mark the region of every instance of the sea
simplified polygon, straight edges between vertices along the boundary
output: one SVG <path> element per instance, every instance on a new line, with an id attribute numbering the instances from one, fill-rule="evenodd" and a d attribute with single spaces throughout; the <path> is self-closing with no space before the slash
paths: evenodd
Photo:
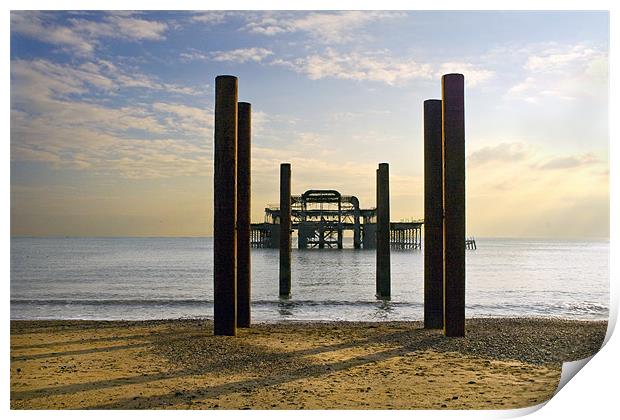
<path id="1" fill-rule="evenodd" d="M 11 241 L 10 310 L 12 320 L 73 319 L 96 320 L 138 320 L 192 318 L 213 318 L 213 238 L 59 237 L 12 237 Z M 575 241 L 532 239 L 476 238 L 477 250 L 466 250 L 466 317 L 544 317 L 591 320 L 607 320 L 609 311 L 609 241 Z M 252 320 L 259 322 L 321 320 L 376 321 L 423 320 L 423 250 L 391 250 L 392 295 L 390 301 L 375 298 L 375 250 L 353 250 L 350 238 L 345 238 L 345 249 L 292 249 L 292 296 L 288 299 L 278 299 L 279 250 L 275 249 L 252 249 L 251 258 L 252 287 Z"/>

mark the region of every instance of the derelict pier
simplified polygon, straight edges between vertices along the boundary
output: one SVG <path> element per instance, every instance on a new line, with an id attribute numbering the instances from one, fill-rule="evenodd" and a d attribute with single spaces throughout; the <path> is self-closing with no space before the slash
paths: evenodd
<path id="1" fill-rule="evenodd" d="M 376 222 L 377 212 L 376 208 L 362 209 L 357 197 L 350 195 L 343 195 L 335 190 L 313 190 L 307 191 L 300 195 L 291 195 L 291 221 L 292 231 L 297 231 L 297 244 L 299 249 L 315 248 L 319 249 L 332 248 L 343 249 L 344 231 L 352 231 L 353 237 L 353 248 L 358 249 L 376 249 Z M 265 208 L 265 218 L 263 223 L 252 223 L 251 228 L 251 246 L 255 248 L 278 248 L 280 232 L 280 208 L 276 205 L 272 205 Z M 404 222 L 390 222 L 390 247 L 400 249 L 421 249 L 421 230 L 423 223 L 422 219 Z"/>

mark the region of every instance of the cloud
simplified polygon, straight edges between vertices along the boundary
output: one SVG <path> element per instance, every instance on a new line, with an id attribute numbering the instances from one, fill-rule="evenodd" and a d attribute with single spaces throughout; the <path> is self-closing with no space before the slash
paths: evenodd
<path id="1" fill-rule="evenodd" d="M 69 28 L 46 22 L 47 14 L 31 11 L 14 11 L 10 13 L 11 23 L 11 32 L 16 33 L 45 42 L 62 47 L 64 49 L 83 55 L 91 54 L 94 50 L 94 46 L 92 41 L 88 40 L 82 35 L 74 31 Z"/>
<path id="2" fill-rule="evenodd" d="M 92 39 L 105 38 L 120 38 L 131 41 L 150 40 L 161 40 L 165 39 L 164 34 L 169 27 L 166 23 L 141 19 L 130 17 L 111 15 L 103 16 L 103 21 L 97 21 L 82 19 L 69 19 L 72 31 L 83 34 Z"/>
<path id="3" fill-rule="evenodd" d="M 608 162 L 594 153 L 578 154 L 566 154 L 523 142 L 513 142 L 484 147 L 468 156 L 467 186 L 468 230 L 473 234 L 481 236 L 489 235 L 494 236 L 502 235 L 519 237 L 528 236 L 606 236 L 600 229 L 606 219 L 584 221 L 595 214 L 604 214 L 604 208 L 609 206 Z M 598 210 L 590 208 L 586 214 L 581 214 L 576 208 L 584 209 L 595 203 Z M 567 219 L 575 222 L 566 224 Z M 587 225 L 588 229 L 581 231 Z"/>
<path id="4" fill-rule="evenodd" d="M 181 53 L 180 58 L 185 61 L 206 61 L 229 62 L 240 64 L 248 62 L 262 62 L 268 57 L 274 54 L 271 50 L 265 48 L 254 47 L 250 48 L 244 48 L 225 51 L 216 51 L 208 53 L 204 53 L 194 50 L 187 52 Z"/>
<path id="5" fill-rule="evenodd" d="M 157 102 L 152 105 L 152 109 L 165 117 L 166 126 L 176 131 L 188 134 L 194 134 L 207 137 L 211 135 L 214 125 L 213 109 L 204 109 L 177 103 L 167 103 Z"/>
<path id="6" fill-rule="evenodd" d="M 191 16 L 190 21 L 203 24 L 218 24 L 223 23 L 228 16 L 231 15 L 231 12 L 221 11 L 210 11 L 206 12 L 202 12 L 196 13 Z"/>
<path id="7" fill-rule="evenodd" d="M 434 78 L 450 72 L 460 72 L 465 74 L 467 86 L 472 87 L 484 82 L 493 77 L 495 72 L 481 68 L 471 63 L 461 62 L 444 63 L 439 66 L 439 70 L 433 71 L 433 65 L 426 63 L 420 63 L 409 57 L 395 57 L 387 51 L 349 52 L 342 52 L 330 47 L 326 48 L 322 53 L 314 53 L 304 57 L 286 59 L 282 58 L 272 58 L 274 51 L 264 48 L 253 47 L 223 51 L 205 53 L 194 50 L 180 54 L 182 60 L 189 61 L 196 60 L 229 62 L 238 63 L 255 62 L 284 67 L 305 75 L 313 80 L 328 78 L 347 80 L 381 82 L 391 85 L 397 85 L 413 80 Z"/>
<path id="8" fill-rule="evenodd" d="M 380 116 L 381 117 L 392 114 L 392 111 L 388 109 L 384 110 L 380 110 L 376 109 L 375 110 L 369 109 L 371 110 L 365 110 L 362 112 L 353 112 L 349 111 L 335 112 L 329 114 L 329 119 L 333 121 L 347 121 L 364 118 Z"/>
<path id="9" fill-rule="evenodd" d="M 286 33 L 304 32 L 320 42 L 327 43 L 341 43 L 353 40 L 355 32 L 368 23 L 381 20 L 400 18 L 406 15 L 401 12 L 361 11 L 343 11 L 339 12 L 313 12 L 305 14 L 295 13 L 263 13 L 253 18 L 245 25 L 244 29 L 252 33 L 270 36 Z"/>
<path id="10" fill-rule="evenodd" d="M 460 73 L 465 75 L 465 82 L 468 87 L 474 87 L 490 79 L 495 76 L 495 72 L 491 70 L 481 68 L 472 63 L 462 62 L 448 62 L 440 65 L 439 71 L 435 74 L 438 79 L 443 75 L 450 73 Z"/>
<path id="11" fill-rule="evenodd" d="M 81 18 L 69 18 L 64 25 L 58 24 L 55 20 L 57 13 L 51 12 L 42 12 L 20 11 L 11 13 L 11 32 L 19 34 L 58 46 L 65 51 L 79 55 L 91 55 L 99 44 L 99 40 L 103 38 L 115 38 L 133 42 L 145 40 L 163 40 L 168 27 L 167 23 L 136 18 L 131 15 L 106 13 L 100 20 L 93 20 Z"/>
<path id="12" fill-rule="evenodd" d="M 587 98 L 598 100 L 606 100 L 608 88 L 608 54 L 604 49 L 592 47 L 582 43 L 572 45 L 563 45 L 545 46 L 538 51 L 531 51 L 523 65 L 526 75 L 524 79 L 508 89 L 506 97 L 510 99 L 518 99 L 534 104 L 538 104 L 548 100 L 573 101 L 578 99 Z"/>
<path id="13" fill-rule="evenodd" d="M 217 51 L 212 54 L 214 61 L 229 61 L 239 63 L 243 63 L 250 61 L 258 62 L 262 61 L 267 57 L 273 54 L 273 52 L 267 49 L 263 48 L 248 48 L 244 49 L 237 49 L 229 51 Z"/>
<path id="14" fill-rule="evenodd" d="M 526 70 L 534 72 L 556 72 L 565 70 L 577 65 L 583 65 L 592 60 L 599 57 L 601 52 L 580 43 L 572 46 L 559 46 L 546 49 L 536 54 L 529 56 L 524 66 Z"/>
<path id="15" fill-rule="evenodd" d="M 51 99 L 55 99 L 97 93 L 114 95 L 121 89 L 127 88 L 153 90 L 186 95 L 196 95 L 204 93 L 203 90 L 161 82 L 147 75 L 132 69 L 122 69 L 108 60 L 94 60 L 75 65 L 61 64 L 42 59 L 32 60 L 18 60 L 11 61 L 11 83 L 12 89 L 11 102 L 13 107 L 21 107 L 29 105 L 35 110 L 43 111 Z"/>
<path id="16" fill-rule="evenodd" d="M 596 164 L 602 163 L 601 160 L 592 153 L 585 154 L 574 156 L 566 156 L 553 158 L 543 163 L 537 165 L 536 167 L 540 169 L 547 170 L 568 169 L 589 166 Z"/>
<path id="17" fill-rule="evenodd" d="M 83 103 L 64 104 L 70 108 L 69 113 L 77 113 L 78 117 L 70 118 L 65 113 L 53 112 L 43 116 L 22 115 L 13 111 L 11 121 L 11 161 L 33 161 L 45 163 L 56 169 L 88 170 L 96 175 L 119 176 L 125 178 L 162 178 L 197 175 L 205 176 L 212 166 L 211 149 L 212 130 L 207 120 L 203 126 L 201 121 L 175 115 L 169 116 L 169 111 L 158 111 L 147 108 L 128 108 L 114 109 L 99 107 L 95 108 Z M 150 135 L 146 138 L 131 137 L 133 130 L 147 130 Z"/>
<path id="18" fill-rule="evenodd" d="M 314 54 L 307 57 L 290 60 L 277 59 L 272 61 L 271 64 L 287 67 L 305 75 L 314 80 L 326 78 L 331 78 L 348 80 L 381 82 L 393 85 L 416 79 L 429 79 L 433 77 L 432 65 L 426 64 L 421 64 L 410 58 L 401 59 L 391 56 L 385 52 L 369 53 L 352 52 L 348 53 L 342 53 L 328 47 L 323 55 Z"/>
<path id="19" fill-rule="evenodd" d="M 467 162 L 470 167 L 477 167 L 488 163 L 499 162 L 515 162 L 522 161 L 532 155 L 533 149 L 532 147 L 523 143 L 514 142 L 510 143 L 505 142 L 496 145 L 483 147 L 473 152 L 467 156 Z"/>
<path id="20" fill-rule="evenodd" d="M 188 104 L 160 100 L 150 103 L 133 101 L 126 105 L 113 105 L 107 101 L 94 102 L 92 96 L 97 93 L 104 98 L 116 97 L 118 86 L 139 85 L 143 89 L 158 91 L 165 86 L 142 76 L 135 80 L 111 63 L 96 61 L 73 66 L 57 64 L 44 60 L 14 60 L 11 67 L 11 161 L 39 161 L 60 169 L 88 170 L 95 174 L 113 175 L 128 178 L 159 178 L 207 174 L 212 165 L 210 156 L 213 125 L 212 109 L 193 106 Z"/>
<path id="21" fill-rule="evenodd" d="M 588 153 L 577 155 L 549 156 L 544 154 L 542 150 L 538 147 L 530 144 L 519 142 L 504 142 L 496 145 L 486 146 L 476 150 L 467 156 L 468 167 L 474 169 L 487 164 L 498 164 L 514 166 L 515 165 L 521 165 L 530 169 L 545 170 L 553 170 L 583 168 L 595 165 L 601 165 L 606 163 L 593 153 Z"/>

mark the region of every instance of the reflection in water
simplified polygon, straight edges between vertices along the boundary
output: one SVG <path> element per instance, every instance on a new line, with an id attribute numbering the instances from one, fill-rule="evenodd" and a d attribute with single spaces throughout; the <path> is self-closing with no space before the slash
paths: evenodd
<path id="1" fill-rule="evenodd" d="M 290 300 L 290 298 L 286 297 L 280 297 L 278 304 L 278 312 L 281 316 L 286 317 L 290 317 L 294 316 L 293 309 L 301 305 L 301 304 Z"/>
<path id="2" fill-rule="evenodd" d="M 394 310 L 395 309 L 393 303 L 388 299 L 382 299 L 378 300 L 374 314 L 373 318 L 383 319 L 387 319 Z"/>

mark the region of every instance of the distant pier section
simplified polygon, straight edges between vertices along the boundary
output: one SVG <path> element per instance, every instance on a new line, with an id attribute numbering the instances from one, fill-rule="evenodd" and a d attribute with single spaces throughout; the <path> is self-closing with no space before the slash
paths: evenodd
<path id="1" fill-rule="evenodd" d="M 302 249 L 314 248 L 321 249 L 329 248 L 342 249 L 344 232 L 351 231 L 353 235 L 353 245 L 355 249 L 376 249 L 376 222 L 377 212 L 376 208 L 362 209 L 357 197 L 350 195 L 343 195 L 335 190 L 312 190 L 307 191 L 300 195 L 291 195 L 291 230 L 297 232 L 297 248 Z M 251 245 L 255 248 L 278 248 L 280 232 L 280 207 L 273 205 L 265 208 L 265 218 L 263 223 L 252 223 L 251 228 Z M 421 232 L 423 220 L 390 222 L 390 247 L 396 249 L 421 249 Z"/>

